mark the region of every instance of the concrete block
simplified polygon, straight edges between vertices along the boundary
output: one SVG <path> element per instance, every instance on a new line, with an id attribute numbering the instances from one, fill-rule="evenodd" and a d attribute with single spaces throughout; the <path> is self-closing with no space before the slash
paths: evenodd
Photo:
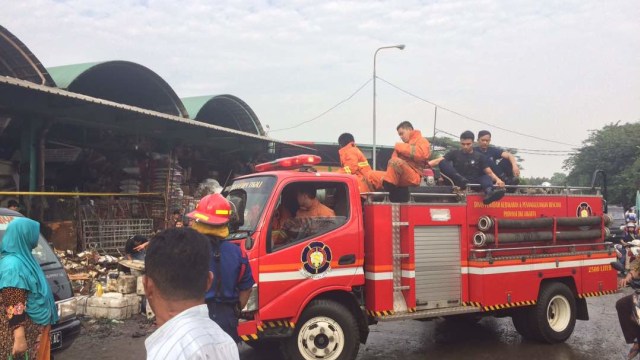
<path id="1" fill-rule="evenodd" d="M 117 280 L 117 292 L 124 294 L 131 294 L 136 293 L 136 277 L 132 275 L 120 275 Z"/>
<path id="2" fill-rule="evenodd" d="M 93 296 L 87 299 L 86 315 L 95 318 L 101 318 L 122 320 L 131 317 L 131 309 L 128 305 L 127 301 L 121 293 L 105 293 L 102 297 Z"/>
<path id="3" fill-rule="evenodd" d="M 136 294 L 126 294 L 128 295 L 124 295 L 124 299 L 126 300 L 128 309 L 129 316 L 132 316 L 141 312 L 141 306 L 140 297 Z"/>
<path id="4" fill-rule="evenodd" d="M 76 314 L 79 315 L 86 315 L 87 304 L 89 297 L 90 296 L 82 295 L 80 296 L 76 296 L 77 303 Z"/>
<path id="5" fill-rule="evenodd" d="M 138 278 L 137 276 L 136 294 L 139 295 L 145 295 L 144 291 L 143 280 L 142 281 L 143 277 L 141 276 L 139 276 Z"/>

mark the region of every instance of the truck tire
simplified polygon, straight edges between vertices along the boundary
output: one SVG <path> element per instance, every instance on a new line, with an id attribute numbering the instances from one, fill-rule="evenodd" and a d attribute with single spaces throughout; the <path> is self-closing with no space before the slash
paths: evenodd
<path id="1" fill-rule="evenodd" d="M 536 340 L 536 338 L 533 334 L 531 323 L 529 321 L 529 314 L 534 309 L 528 308 L 524 308 L 522 309 L 518 309 L 512 316 L 512 322 L 514 326 L 517 331 L 524 339 L 531 340 Z"/>
<path id="2" fill-rule="evenodd" d="M 339 303 L 329 300 L 319 299 L 311 302 L 303 312 L 297 324 L 293 336 L 282 343 L 282 352 L 285 359 L 292 360 L 352 360 L 356 358 L 360 343 L 358 327 L 356 319 L 348 308 Z"/>
<path id="3" fill-rule="evenodd" d="M 570 337 L 574 330 L 577 311 L 575 298 L 571 290 L 565 284 L 558 282 L 555 282 L 544 285 L 541 289 L 538 300 L 538 302 L 534 308 L 530 309 L 528 318 L 531 333 L 534 338 L 542 342 L 551 343 L 558 343 L 563 342 Z"/>

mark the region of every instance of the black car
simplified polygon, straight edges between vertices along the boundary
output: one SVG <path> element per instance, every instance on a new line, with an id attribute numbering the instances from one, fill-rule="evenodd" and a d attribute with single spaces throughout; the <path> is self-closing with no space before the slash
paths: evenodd
<path id="1" fill-rule="evenodd" d="M 79 334 L 81 329 L 81 324 L 76 315 L 77 301 L 73 293 L 71 283 L 61 263 L 44 238 L 41 235 L 37 246 L 32 252 L 39 262 L 51 288 L 56 302 L 59 318 L 58 323 L 52 326 L 50 335 L 52 353 L 66 348 L 70 346 Z M 4 208 L 0 208 L 0 243 L 10 220 L 16 217 L 23 217 L 21 213 Z"/>
<path id="2" fill-rule="evenodd" d="M 619 243 L 623 236 L 623 230 L 622 228 L 626 225 L 625 220 L 624 210 L 622 206 L 610 205 L 607 210 L 607 215 L 611 216 L 612 220 L 608 227 L 609 227 L 610 235 L 607 240 L 615 243 Z"/>

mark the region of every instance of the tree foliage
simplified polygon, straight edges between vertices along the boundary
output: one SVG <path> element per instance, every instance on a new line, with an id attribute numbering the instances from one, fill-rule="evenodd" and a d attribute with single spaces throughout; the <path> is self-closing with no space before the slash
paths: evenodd
<path id="1" fill-rule="evenodd" d="M 567 181 L 573 185 L 590 186 L 593 174 L 598 169 L 604 170 L 607 175 L 609 202 L 615 204 L 620 204 L 626 207 L 633 205 L 636 190 L 640 188 L 640 123 L 628 123 L 621 125 L 617 123 L 607 125 L 601 129 L 591 133 L 588 139 L 584 141 L 581 148 L 564 162 L 563 167 L 569 171 Z"/>

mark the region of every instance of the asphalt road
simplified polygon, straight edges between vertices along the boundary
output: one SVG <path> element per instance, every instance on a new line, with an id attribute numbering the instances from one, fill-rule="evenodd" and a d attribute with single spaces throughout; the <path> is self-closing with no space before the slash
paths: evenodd
<path id="1" fill-rule="evenodd" d="M 367 344 L 361 346 L 358 359 L 363 360 L 397 359 L 408 360 L 426 359 L 457 360 L 467 359 L 516 360 L 536 359 L 547 360 L 582 360 L 625 359 L 630 345 L 625 344 L 619 326 L 615 309 L 615 301 L 632 290 L 627 289 L 624 293 L 588 299 L 590 320 L 577 322 L 573 335 L 564 344 L 548 345 L 523 340 L 513 327 L 510 318 L 486 318 L 473 325 L 461 325 L 441 319 L 427 322 L 409 321 L 382 323 L 371 327 L 371 331 Z M 56 360 L 65 359 L 77 360 L 128 359 L 145 359 L 144 334 L 153 331 L 152 327 L 141 320 L 129 320 L 122 324 L 85 323 L 82 335 L 72 347 L 56 356 Z M 267 360 L 275 359 L 274 354 L 259 353 L 243 344 L 240 348 L 240 359 L 245 360 Z"/>

